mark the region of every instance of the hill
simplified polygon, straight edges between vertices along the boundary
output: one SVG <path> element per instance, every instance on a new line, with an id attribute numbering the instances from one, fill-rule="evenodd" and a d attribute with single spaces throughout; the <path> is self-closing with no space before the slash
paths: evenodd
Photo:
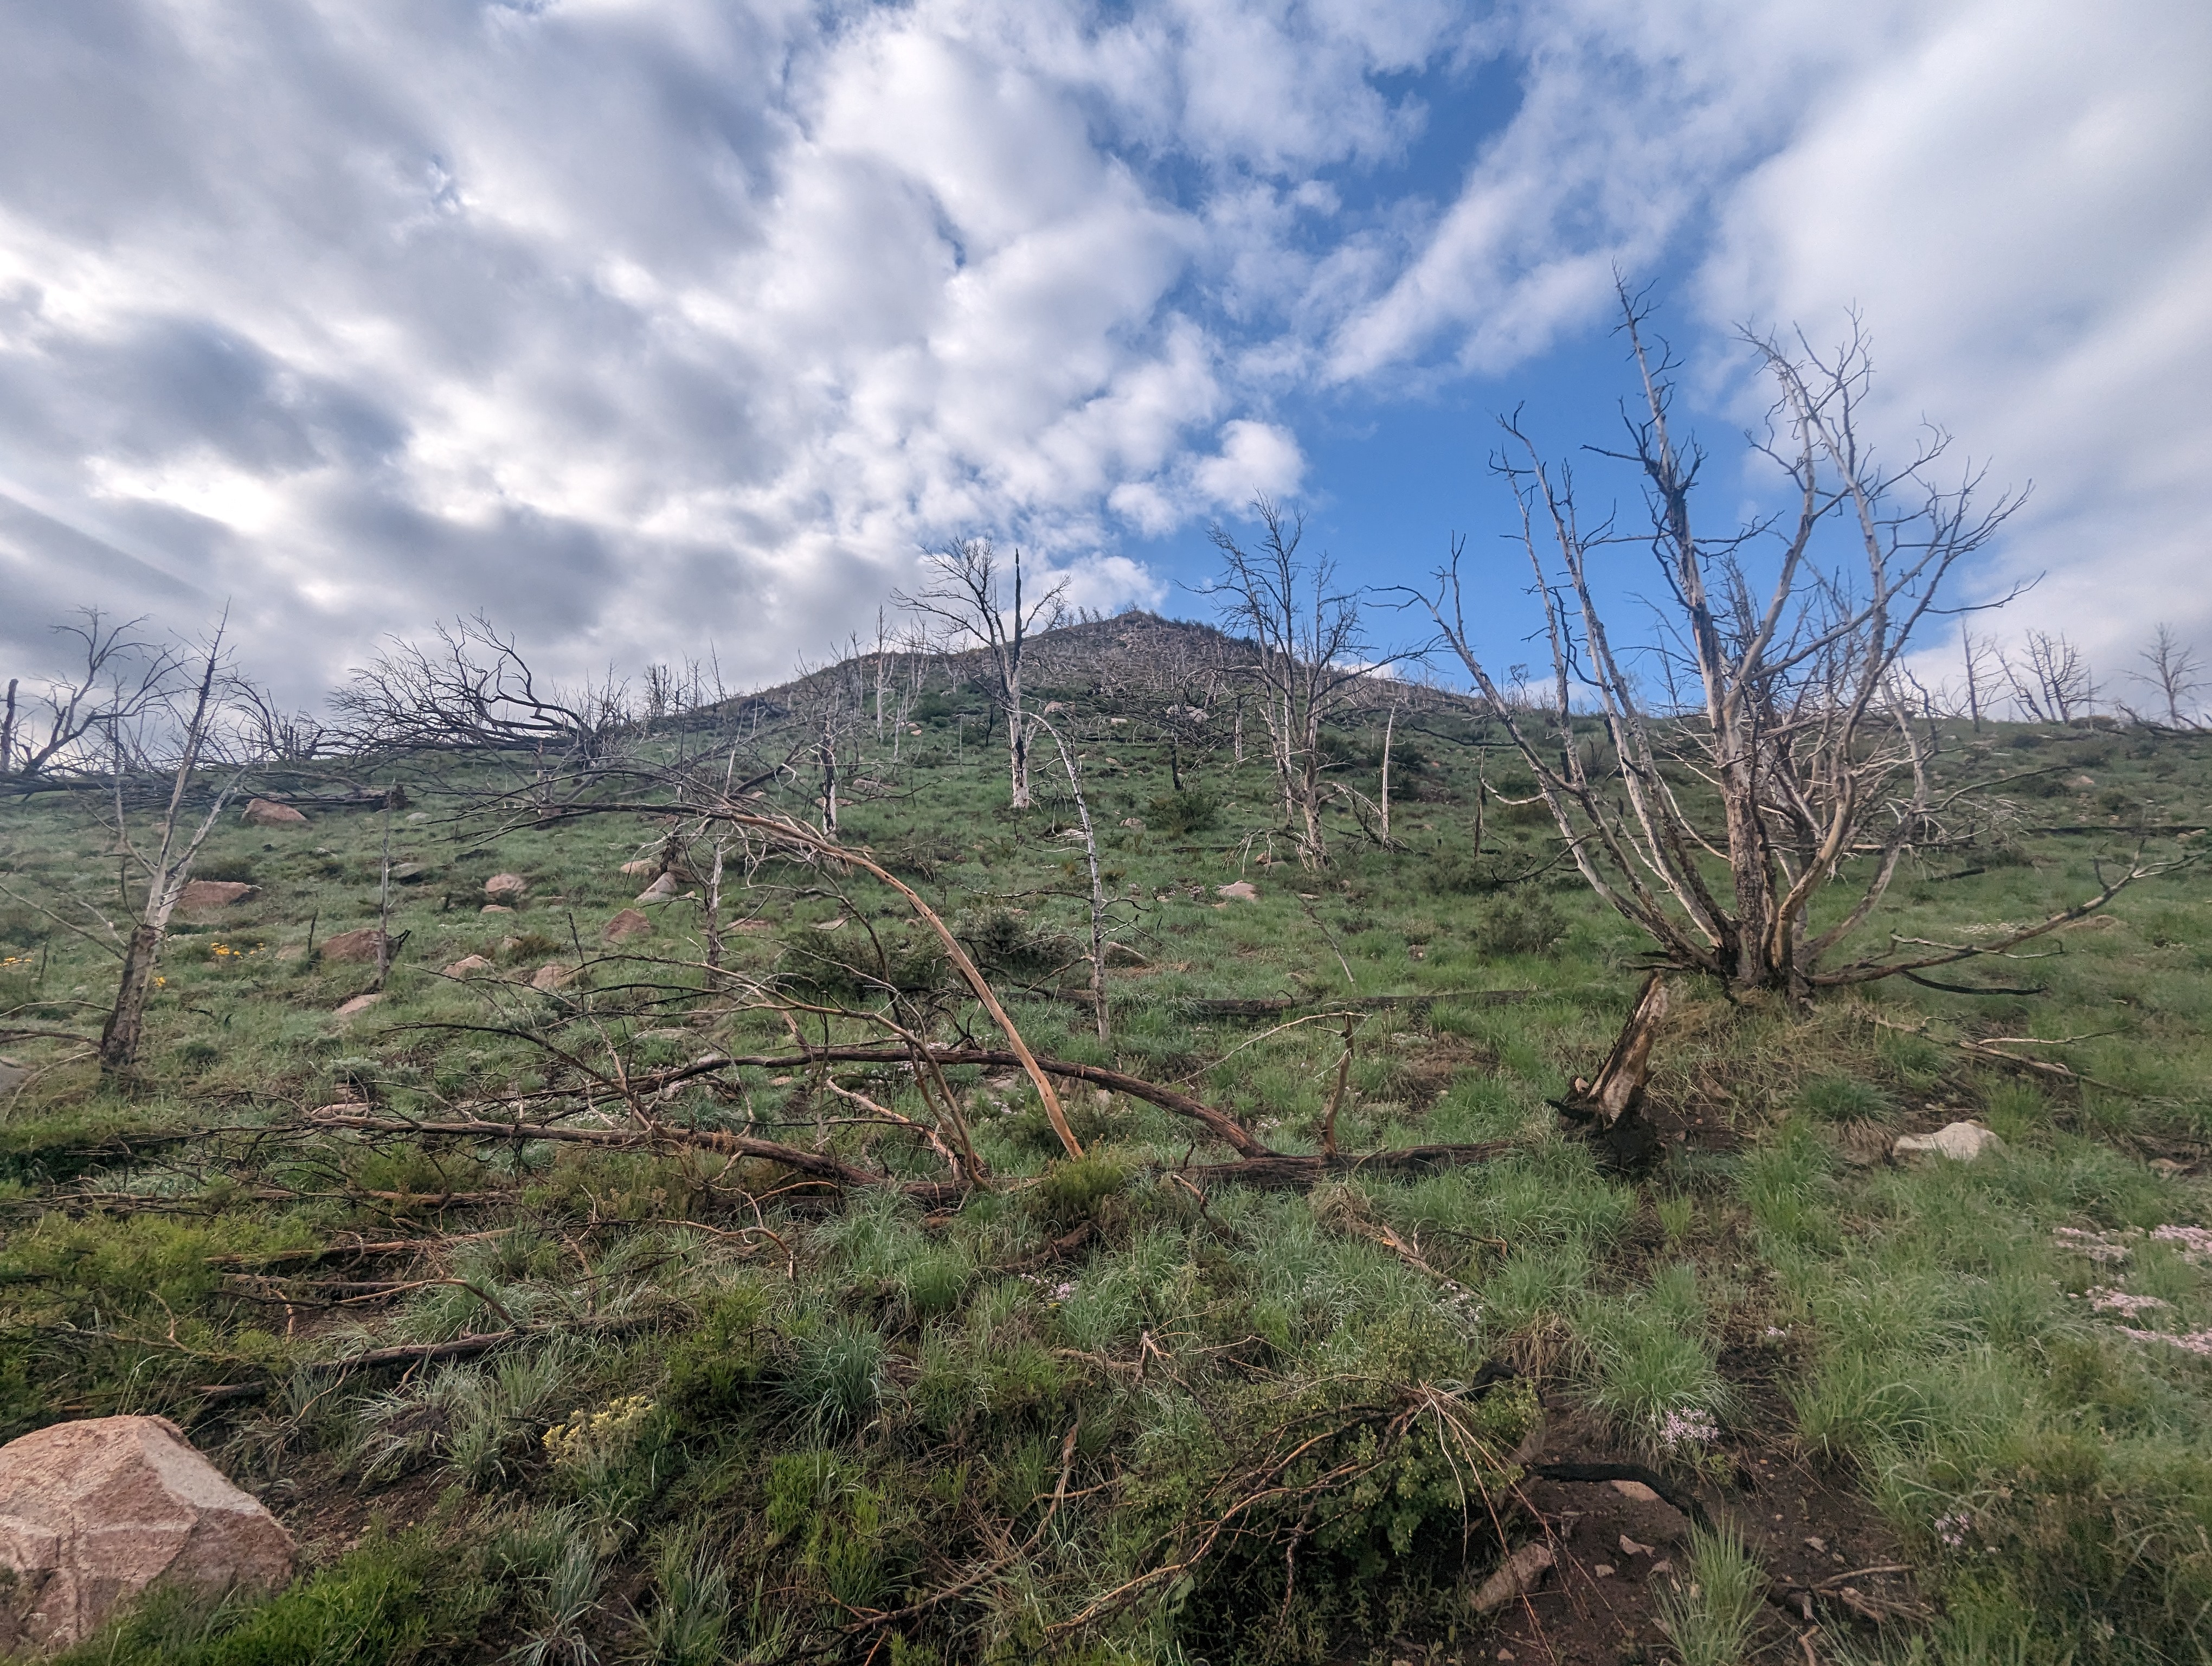
<path id="1" fill-rule="evenodd" d="M 1205 627 L 1125 615 L 1039 639 L 1082 766 L 1109 909 L 1105 1037 L 1088 999 L 1090 882 L 1064 780 L 1014 815 L 1000 756 L 963 745 L 959 699 L 914 700 L 896 745 L 861 730 L 840 835 L 913 893 L 809 849 L 599 782 L 553 814 L 522 813 L 490 761 L 406 774 L 407 808 L 323 811 L 289 829 L 224 824 L 200 872 L 252 890 L 182 921 L 166 956 L 140 1079 L 104 1085 L 82 1049 L 114 976 L 93 922 L 116 888 L 102 804 L 61 793 L 0 807 L 7 1235 L 0 1254 L 0 1409 L 10 1436 L 64 1417 L 160 1411 L 286 1521 L 306 1557 L 299 1584 L 272 1600 L 149 1603 L 78 1657 L 105 1661 L 1725 1661 L 2159 1662 L 2195 1659 L 2212 1590 L 2211 903 L 2201 870 L 2149 881 L 1970 994 L 1891 982 L 1796 1008 L 1678 980 L 1650 1089 L 1659 1160 L 1615 1170 L 1552 1106 L 1604 1057 L 1638 989 L 1644 944 L 1583 890 L 1526 797 L 1493 734 L 1457 708 L 1401 721 L 1393 844 L 1340 821 L 1326 873 L 1292 866 L 1261 749 L 1183 751 L 1121 714 L 1145 665 L 1194 675 L 1237 645 Z M 1867 932 L 1955 940 L 2070 902 L 2141 826 L 2200 825 L 2212 811 L 2212 742 L 2186 737 L 1960 727 L 1948 765 L 2009 778 L 1989 836 L 1920 861 Z M 1054 1087 L 1063 1134 L 916 902 L 945 921 Z M 1971 1162 L 1893 1156 L 1895 1140 L 1970 1120 L 2002 1140 Z M 1370 793 L 1379 736 L 1352 718 L 1330 744 Z M 393 970 L 332 952 L 390 919 Z M 1482 1593 L 1533 1546 L 1551 1560 L 1510 1602 Z M 781 781 L 758 804 L 809 815 L 808 783 Z"/>

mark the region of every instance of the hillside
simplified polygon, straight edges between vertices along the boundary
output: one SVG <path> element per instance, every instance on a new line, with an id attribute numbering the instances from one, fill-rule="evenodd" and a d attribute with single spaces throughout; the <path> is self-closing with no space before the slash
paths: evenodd
<path id="1" fill-rule="evenodd" d="M 72 1034 L 96 1031 L 115 974 L 90 922 L 116 893 L 112 834 L 90 797 L 0 804 L 0 1149 L 7 1162 L 0 1433 L 125 1409 L 167 1414 L 298 1536 L 301 1578 L 270 1600 L 144 1605 L 74 1657 L 85 1662 L 2198 1662 L 2212 1594 L 2212 881 L 2198 868 L 2148 881 L 1984 977 L 1993 995 L 1888 982 L 1794 1008 L 1678 979 L 1650 1088 L 1662 1154 L 1634 1172 L 1610 1168 L 1551 1104 L 1604 1058 L 1640 986 L 1644 944 L 1585 891 L 1535 809 L 1478 798 L 1526 795 L 1495 735 L 1449 703 L 1399 721 L 1392 848 L 1340 818 L 1328 872 L 1291 865 L 1261 746 L 1240 763 L 1218 718 L 1185 751 L 1124 713 L 1236 651 L 1210 629 L 1132 614 L 1041 637 L 1036 687 L 1066 705 L 1111 901 L 1108 1037 L 1088 1002 L 1088 873 L 1058 759 L 1021 816 L 957 688 L 921 686 L 892 747 L 862 725 L 840 830 L 946 921 L 1054 1082 L 1079 1158 L 913 904 L 858 869 L 732 844 L 710 955 L 711 839 L 672 807 L 518 814 L 486 764 L 401 773 L 410 803 L 268 829 L 226 821 L 198 871 L 252 890 L 174 928 L 140 1080 L 105 1086 Z M 1990 835 L 1910 868 L 1865 933 L 1948 939 L 2033 918 L 2094 891 L 2096 864 L 2212 818 L 2212 740 L 2012 727 L 1952 735 L 1948 767 L 2006 777 Z M 1971 1119 L 2002 1142 L 1972 1161 L 1893 1157 L 1893 1140 Z M 332 955 L 334 937 L 375 931 L 388 839 L 394 969 Z M 1524 1594 L 1478 1607 L 1486 1580 L 1529 1545 L 1553 1559 Z M 1379 733 L 1332 736 L 1338 769 L 1373 792 Z M 819 690 L 795 684 L 756 698 L 789 711 Z M 804 782 L 761 801 L 808 814 Z"/>

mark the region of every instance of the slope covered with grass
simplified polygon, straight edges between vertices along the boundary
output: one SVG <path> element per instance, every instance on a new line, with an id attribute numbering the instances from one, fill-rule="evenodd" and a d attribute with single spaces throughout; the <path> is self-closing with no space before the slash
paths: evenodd
<path id="1" fill-rule="evenodd" d="M 1278 1152 L 1318 1151 L 1332 1100 L 1341 1151 L 1495 1142 L 1485 1162 L 1271 1189 L 1200 1172 L 1234 1155 L 1171 1109 L 1062 1078 L 1082 1159 L 1067 1158 L 1025 1078 L 993 1065 L 945 1068 L 988 1182 L 950 1199 L 929 1138 L 943 1103 L 906 1063 L 716 1065 L 884 1036 L 839 1013 L 898 991 L 939 1041 L 999 1042 L 901 899 L 847 873 L 732 858 L 723 972 L 708 972 L 695 872 L 635 937 L 605 939 L 674 823 L 630 812 L 533 824 L 481 815 L 404 765 L 410 808 L 319 814 L 302 829 L 225 828 L 200 871 L 258 888 L 172 938 L 141 1080 L 108 1087 L 58 1031 L 96 1030 L 114 964 L 77 927 L 115 909 L 116 864 L 95 805 L 57 794 L 0 806 L 0 1006 L 11 1073 L 0 1109 L 0 1412 L 10 1436 L 60 1417 L 162 1411 L 294 1527 L 311 1565 L 293 1590 L 255 1605 L 151 1604 L 82 1652 L 86 1660 L 1211 1660 L 1764 1658 L 2201 1662 L 2212 1608 L 2211 879 L 2184 870 L 1964 981 L 2040 991 L 1975 997 L 1893 982 L 1794 1010 L 1681 983 L 1652 1086 L 1666 1156 L 1647 1173 L 1609 1173 L 1547 1104 L 1602 1058 L 1637 990 L 1641 943 L 1591 900 L 1528 808 L 1477 806 L 1477 770 L 1511 797 L 1513 769 L 1463 717 L 1400 727 L 1394 849 L 1339 827 L 1328 872 L 1271 861 L 1272 787 L 1258 762 L 1170 760 L 1110 702 L 1066 689 L 1117 921 L 1107 1042 L 1085 1000 L 1088 879 L 1063 786 L 1019 818 L 956 693 L 933 697 L 842 826 L 951 921 L 1038 1055 L 1116 1069 L 1226 1110 Z M 2096 863 L 2212 818 L 2212 746 L 2189 738 L 2008 729 L 1956 736 L 1949 767 L 2006 777 L 2007 812 L 1972 844 L 1910 867 L 1868 933 L 1968 941 L 2094 892 Z M 866 1170 L 872 1183 L 835 1188 L 711 1143 L 621 1140 L 646 1125 L 776 1140 Z M 374 921 L 388 838 L 398 958 L 378 1002 L 341 1018 L 377 972 L 317 946 Z M 1468 1597 L 1510 1547 L 1548 1536 L 1560 1560 L 1547 1596 L 1480 1614 Z M 1700 1527 L 1618 1491 L 1537 1474 L 1537 1465 L 1641 1464 L 1701 1503 Z M 1893 1138 L 1979 1119 L 2005 1146 L 1970 1164 L 1892 1162 Z M 1371 793 L 1373 735 L 1344 735 L 1341 770 Z M 497 873 L 526 882 L 511 912 L 481 911 Z M 406 1129 L 474 1118 L 509 1123 L 506 1136 Z"/>

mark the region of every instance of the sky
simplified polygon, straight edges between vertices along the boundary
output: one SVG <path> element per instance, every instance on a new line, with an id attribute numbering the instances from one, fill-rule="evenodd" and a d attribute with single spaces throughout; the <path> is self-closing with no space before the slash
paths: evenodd
<path id="1" fill-rule="evenodd" d="M 1682 410 L 1713 453 L 1708 513 L 1724 521 L 1768 491 L 1738 440 L 1765 408 L 1735 332 L 1798 327 L 1826 342 L 1859 310 L 1879 368 L 1867 428 L 1896 455 L 1929 421 L 2028 502 L 1959 593 L 1978 600 L 2039 579 L 1989 629 L 2063 629 L 2114 684 L 2158 623 L 2212 651 L 2212 13 L 2202 0 L 0 0 L 0 654 L 10 675 L 46 668 L 53 623 L 91 605 L 189 634 L 225 611 L 248 665 L 289 701 L 310 702 L 393 634 L 481 610 L 564 675 L 713 654 L 732 684 L 769 683 L 874 622 L 929 546 L 985 533 L 1067 581 L 1072 601 L 1206 617 L 1214 521 L 1238 531 L 1255 492 L 1304 509 L 1310 548 L 1377 589 L 1419 582 L 1467 534 L 1471 620 L 1486 653 L 1510 660 L 1534 621 L 1505 493 L 1486 468 L 1499 412 L 1516 408 L 1556 456 L 1614 440 L 1630 380 L 1613 324 L 1614 273 L 1649 289 L 1682 361 Z M 1636 483 L 1583 457 L 1585 500 L 1636 505 Z"/>

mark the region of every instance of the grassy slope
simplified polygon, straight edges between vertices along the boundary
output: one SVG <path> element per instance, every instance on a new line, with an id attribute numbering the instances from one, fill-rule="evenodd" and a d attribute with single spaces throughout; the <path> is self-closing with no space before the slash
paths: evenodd
<path id="1" fill-rule="evenodd" d="M 0 1118 L 8 1207 L 0 1390 L 9 1433 L 59 1417 L 161 1409 L 295 1525 L 315 1569 L 283 1598 L 210 1612 L 154 1604 L 87 1655 L 102 1660 L 483 1658 L 771 1658 L 805 1646 L 866 1658 L 879 1636 L 837 1628 L 970 1578 L 872 1658 L 1316 1659 L 1491 1655 L 1455 1590 L 1516 1525 L 1509 1457 L 1536 1409 L 1523 1389 L 1457 1394 L 1486 1359 L 1535 1372 L 1553 1430 L 1544 1456 L 1644 1456 L 1735 1499 L 1783 1457 L 1871 1499 L 1931 1598 L 1928 1624 L 1827 1629 L 1825 1650 L 1952 1661 L 2201 1661 L 2212 1594 L 2212 1360 L 2149 1336 L 2212 1331 L 2212 1270 L 2158 1227 L 2212 1222 L 2197 1159 L 2212 1122 L 2212 905 L 2202 873 L 2152 882 L 2002 974 L 2047 994 L 1971 1000 L 1895 983 L 1796 1012 L 1736 1008 L 1688 987 L 1656 1079 L 1674 1153 L 1643 1182 L 1603 1176 L 1543 1103 L 1601 1057 L 1634 988 L 1635 939 L 1559 875 L 1493 888 L 1544 858 L 1542 829 L 1493 812 L 1489 855 L 1470 848 L 1472 754 L 1442 739 L 1401 756 L 1399 854 L 1340 842 L 1329 875 L 1263 866 L 1266 781 L 1208 764 L 1193 780 L 1222 801 L 1212 827 L 1171 834 L 1164 757 L 1103 721 L 1087 752 L 1113 888 L 1139 904 L 1109 1047 L 1065 1000 L 1015 1004 L 1032 1047 L 1195 1085 L 1287 1150 L 1314 1150 L 1341 1044 L 1334 1025 L 1194 1022 L 1186 996 L 1528 989 L 1530 999 L 1373 1013 L 1360 1026 L 1342 1145 L 1516 1139 L 1509 1159 L 1414 1182 L 1200 1196 L 1146 1165 L 1183 1158 L 1190 1125 L 1127 1100 L 1074 1099 L 1091 1161 L 1065 1164 L 1025 1085 L 957 1072 L 989 1165 L 1013 1184 L 939 1219 L 879 1195 L 836 1207 L 717 1158 L 301 1134 L 300 1110 L 356 1095 L 401 1113 L 566 1080 L 552 1053 L 519 1036 L 438 1028 L 508 1017 L 578 1055 L 672 1064 L 712 1044 L 773 1049 L 782 1025 L 696 997 L 697 913 L 677 903 L 570 1003 L 434 976 L 472 951 L 514 975 L 577 957 L 636 887 L 615 871 L 659 829 L 605 818 L 471 842 L 434 797 L 393 831 L 405 948 L 385 1001 L 349 1023 L 331 1012 L 374 976 L 300 951 L 374 918 L 379 818 L 335 815 L 289 832 L 228 828 L 202 871 L 259 885 L 255 898 L 172 942 L 142 1091 L 109 1095 L 57 1043 L 23 1042 L 9 1056 L 39 1070 Z M 1052 802 L 1019 820 L 1005 811 L 1000 759 L 938 720 L 897 779 L 906 796 L 853 810 L 846 833 L 891 856 L 1000 961 L 1007 986 L 1070 984 L 1081 868 Z M 2027 781 L 2028 824 L 2212 818 L 2212 749 L 2197 741 L 2008 731 L 1983 745 Z M 1936 938 L 2032 917 L 2090 888 L 2093 860 L 2127 841 L 2066 835 L 1908 872 L 1879 930 Z M 732 934 L 737 964 L 839 988 L 864 930 L 817 877 L 767 869 L 744 902 L 766 927 Z M 661 1112 L 935 1172 L 911 1139 L 839 1125 L 851 1104 L 754 1071 L 729 1094 L 695 1088 Z M 106 836 L 82 807 L 51 800 L 0 811 L 4 883 L 62 911 L 115 894 Z M 94 1029 L 112 964 L 20 903 L 3 903 L 0 1007 Z M 506 1328 L 538 1334 L 484 1361 L 338 1380 L 290 1368 L 360 1347 Z M 1889 1135 L 1974 1116 L 2008 1148 L 1973 1164 L 1902 1169 L 1879 1159 Z M 258 1283 L 208 1257 L 269 1255 L 352 1234 L 427 1247 Z M 1968 1036 L 2084 1037 L 2037 1049 L 2106 1085 L 2078 1089 L 1966 1058 Z M 1712 1600 L 1680 1594 L 1628 1650 L 1735 1649 Z M 895 964 L 930 970 L 893 897 L 852 896 Z M 519 915 L 479 915 L 483 879 L 507 870 L 531 881 Z M 1802 1658 L 1773 1611 L 1750 1614 L 1753 1651 Z M 199 1384 L 267 1381 L 265 1401 L 203 1407 Z M 1092 1626 L 1063 1624 L 1133 1579 L 1133 1600 Z M 912 1113 L 910 1083 L 844 1079 Z M 1425 1276 L 1381 1243 L 1387 1225 L 1444 1278 Z M 1243 873 L 1261 897 L 1220 905 L 1212 888 Z M 2058 1231 L 2092 1234 L 2124 1260 L 2085 1257 Z M 1091 1238 L 1060 1260 L 1048 1243 L 1088 1221 Z M 1730 1549 L 1698 1551 L 1716 1591 Z"/>

